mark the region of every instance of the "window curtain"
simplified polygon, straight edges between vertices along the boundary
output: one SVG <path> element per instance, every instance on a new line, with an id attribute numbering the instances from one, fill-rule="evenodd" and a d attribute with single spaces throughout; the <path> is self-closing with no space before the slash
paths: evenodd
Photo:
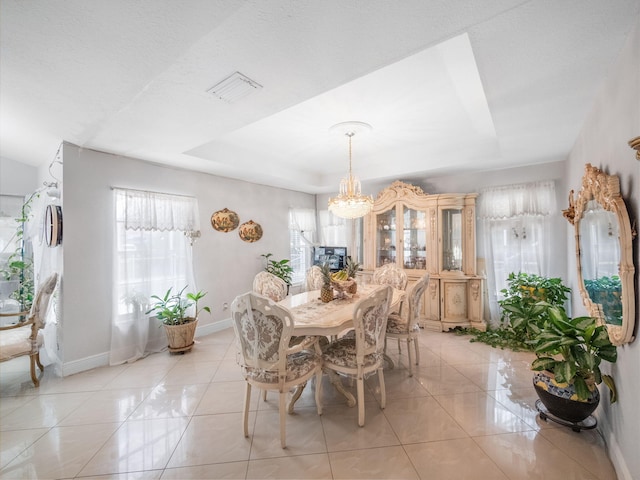
<path id="1" fill-rule="evenodd" d="M 341 218 L 334 215 L 326 209 L 319 212 L 320 228 L 320 245 L 331 246 L 348 246 L 348 228 L 346 219 Z"/>
<path id="2" fill-rule="evenodd" d="M 289 213 L 290 251 L 290 263 L 293 269 L 292 280 L 293 284 L 301 283 L 305 281 L 306 273 L 312 264 L 312 257 L 316 227 L 316 214 L 314 209 L 302 209 L 290 208 Z"/>
<path id="3" fill-rule="evenodd" d="M 496 324 L 500 316 L 498 301 L 501 297 L 500 290 L 506 288 L 508 275 L 512 272 L 521 272 L 543 276 L 548 275 L 550 264 L 550 239 L 551 217 L 556 211 L 555 185 L 553 181 L 531 183 L 496 187 L 481 190 L 478 201 L 479 231 L 479 252 L 486 258 L 487 272 L 487 283 L 492 324 Z"/>
<path id="4" fill-rule="evenodd" d="M 114 279 L 115 277 L 110 358 L 110 365 L 132 362 L 149 354 L 166 349 L 165 333 L 159 321 L 145 313 L 153 301 L 150 297 L 154 295 L 163 296 L 170 287 L 176 293 L 188 285 L 188 291 L 197 291 L 194 278 L 191 244 L 186 234 L 199 231 L 199 218 L 197 200 L 192 197 L 114 188 L 116 228 Z"/>

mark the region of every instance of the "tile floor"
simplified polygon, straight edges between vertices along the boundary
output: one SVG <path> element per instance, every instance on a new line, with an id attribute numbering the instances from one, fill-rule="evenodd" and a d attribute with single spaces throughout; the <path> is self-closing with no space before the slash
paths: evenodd
<path id="1" fill-rule="evenodd" d="M 421 363 L 412 379 L 406 369 L 406 348 L 399 357 L 395 341 L 389 345 L 389 353 L 400 365 L 385 371 L 387 407 L 380 411 L 377 376 L 367 379 L 366 426 L 357 427 L 357 408 L 349 408 L 325 379 L 323 387 L 324 415 L 316 415 L 312 388 L 307 388 L 287 422 L 287 449 L 279 448 L 277 396 L 270 393 L 266 403 L 253 392 L 249 439 L 242 436 L 241 419 L 244 385 L 235 358 L 232 329 L 200 338 L 192 352 L 184 355 L 156 354 L 130 365 L 100 368 L 61 379 L 46 373 L 38 390 L 29 381 L 27 358 L 0 364 L 0 478 L 217 479 L 468 479 L 581 479 L 616 479 L 615 472 L 607 456 L 605 444 L 597 430 L 578 432 L 539 419 L 533 406 L 536 398 L 528 368 L 531 354 L 497 350 L 453 333 L 422 332 L 420 337 Z"/>

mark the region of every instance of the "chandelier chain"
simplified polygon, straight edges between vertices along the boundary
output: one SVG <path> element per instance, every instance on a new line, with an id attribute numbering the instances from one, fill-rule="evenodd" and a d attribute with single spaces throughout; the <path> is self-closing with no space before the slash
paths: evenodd
<path id="1" fill-rule="evenodd" d="M 353 132 L 349 132 L 346 134 L 349 138 L 349 177 L 352 177 L 352 138 L 355 134 Z"/>

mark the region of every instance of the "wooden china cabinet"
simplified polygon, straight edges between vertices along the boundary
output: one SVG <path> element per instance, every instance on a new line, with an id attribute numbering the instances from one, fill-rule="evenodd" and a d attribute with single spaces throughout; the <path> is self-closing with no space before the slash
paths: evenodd
<path id="1" fill-rule="evenodd" d="M 476 266 L 475 201 L 478 194 L 425 194 L 421 188 L 397 180 L 379 193 L 372 210 L 364 219 L 363 228 L 364 263 L 363 274 L 370 275 L 374 269 L 388 263 L 394 263 L 405 270 L 411 284 L 428 272 L 431 276 L 425 293 L 423 315 L 421 326 L 427 329 L 444 331 L 457 327 L 472 327 L 484 330 L 486 326 L 483 317 L 483 277 L 477 275 Z"/>

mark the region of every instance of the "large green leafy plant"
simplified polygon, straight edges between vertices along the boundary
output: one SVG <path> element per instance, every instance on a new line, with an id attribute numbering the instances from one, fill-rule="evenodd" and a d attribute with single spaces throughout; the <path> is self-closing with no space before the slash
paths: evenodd
<path id="1" fill-rule="evenodd" d="M 548 308 L 542 302 L 562 308 L 567 299 L 567 295 L 571 290 L 563 284 L 561 278 L 549 278 L 521 272 L 517 274 L 511 273 L 507 280 L 508 288 L 501 290 L 504 298 L 498 302 L 501 308 L 501 320 L 503 328 L 512 333 L 514 338 L 524 342 L 530 340 L 539 334 L 540 330 L 547 318 Z"/>
<path id="2" fill-rule="evenodd" d="M 198 303 L 206 294 L 201 291 L 194 293 L 184 293 L 187 287 L 185 286 L 179 293 L 172 293 L 172 288 L 169 288 L 163 297 L 152 295 L 151 298 L 157 300 L 145 314 L 154 313 L 157 318 L 165 325 L 181 325 L 195 320 L 201 311 L 206 311 L 210 313 L 210 308 L 207 306 L 198 309 Z M 187 314 L 187 310 L 192 306 L 194 306 L 195 315 L 191 316 Z"/>
<path id="3" fill-rule="evenodd" d="M 603 360 L 613 363 L 617 360 L 617 347 L 611 343 L 605 325 L 597 325 L 595 317 L 583 317 L 569 318 L 563 308 L 545 304 L 548 320 L 536 337 L 528 342 L 533 346 L 537 357 L 532 364 L 532 369 L 538 371 L 548 371 L 553 373 L 556 382 L 561 383 L 573 384 L 578 398 L 582 400 L 586 400 L 590 392 L 603 382 L 609 387 L 611 404 L 615 402 L 617 398 L 616 386 L 612 376 L 603 374 L 599 368 Z"/>
<path id="4" fill-rule="evenodd" d="M 500 291 L 504 298 L 498 302 L 501 308 L 501 324 L 496 328 L 490 328 L 483 332 L 475 330 L 471 331 L 474 336 L 473 341 L 479 341 L 497 347 L 506 347 L 516 350 L 532 350 L 532 346 L 528 342 L 539 334 L 548 317 L 547 306 L 551 305 L 562 307 L 567 299 L 567 295 L 571 290 L 563 284 L 561 278 L 549 278 L 533 274 L 521 273 L 510 273 L 507 280 L 507 288 Z"/>

